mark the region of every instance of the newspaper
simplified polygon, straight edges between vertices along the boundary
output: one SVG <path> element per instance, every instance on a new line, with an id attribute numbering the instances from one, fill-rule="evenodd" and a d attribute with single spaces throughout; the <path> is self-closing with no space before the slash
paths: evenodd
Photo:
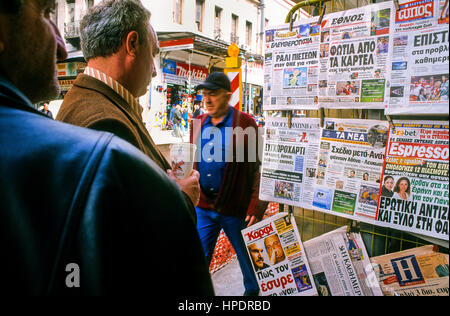
<path id="1" fill-rule="evenodd" d="M 347 225 L 333 231 L 304 242 L 305 251 L 310 265 L 314 280 L 320 296 L 383 296 L 382 292 L 371 264 L 363 241 L 359 233 L 347 232 Z"/>
<path id="2" fill-rule="evenodd" d="M 361 221 L 367 221 L 373 223 L 376 217 L 380 183 L 385 151 L 388 135 L 389 125 L 386 121 L 327 118 L 324 122 L 324 127 L 321 138 L 313 200 L 312 204 L 313 209 Z"/>
<path id="3" fill-rule="evenodd" d="M 393 40 L 393 55 L 390 94 L 390 101 L 385 114 L 448 114 L 449 90 L 449 49 L 448 0 L 399 0 L 400 10 L 396 12 L 395 23 L 395 32 Z"/>
<path id="4" fill-rule="evenodd" d="M 386 224 L 392 228 L 409 231 L 441 239 L 448 240 L 449 234 L 449 121 L 427 121 L 425 125 L 420 121 L 393 121 L 395 130 L 390 133 L 387 149 L 377 218 L 379 223 Z"/>
<path id="5" fill-rule="evenodd" d="M 325 15 L 322 24 L 320 39 L 319 92 L 319 104 L 325 108 L 365 108 L 384 109 L 389 97 L 389 84 L 391 68 L 392 42 L 392 26 L 394 19 L 394 11 L 393 2 L 389 1 Z"/>
<path id="6" fill-rule="evenodd" d="M 318 69 L 319 47 L 320 25 L 317 24 L 317 18 L 307 19 L 293 23 L 292 30 L 289 30 L 289 24 L 266 28 L 265 33 L 264 93 L 263 106 L 263 110 L 277 110 L 300 109 L 318 110 L 318 92 L 317 88 L 318 80 Z"/>
<path id="7" fill-rule="evenodd" d="M 285 296 L 289 295 L 296 296 L 317 295 L 317 291 L 313 281 L 311 271 L 305 255 L 303 245 L 299 235 L 295 221 L 294 216 L 286 213 L 279 213 L 266 219 L 243 230 L 242 233 L 255 274 L 263 296 Z"/>
<path id="8" fill-rule="evenodd" d="M 374 266 L 379 282 L 384 294 L 391 296 L 395 295 L 402 296 L 449 296 L 449 255 L 436 252 L 433 245 L 425 246 L 371 258 L 370 260 Z"/>
<path id="9" fill-rule="evenodd" d="M 310 208 L 312 204 L 313 196 L 313 188 L 317 167 L 316 161 L 319 148 L 320 134 L 320 119 L 312 118 L 302 119 L 296 118 L 292 119 L 292 124 L 289 129 L 287 118 L 273 118 L 269 117 L 266 122 L 265 129 L 265 140 L 263 152 L 260 192 L 260 200 L 272 201 L 301 207 Z"/>

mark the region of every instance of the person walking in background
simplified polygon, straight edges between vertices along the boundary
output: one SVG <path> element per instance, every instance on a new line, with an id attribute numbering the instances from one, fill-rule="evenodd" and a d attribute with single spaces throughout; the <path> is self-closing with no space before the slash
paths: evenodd
<path id="1" fill-rule="evenodd" d="M 49 118 L 53 119 L 53 115 L 51 111 L 50 111 L 48 107 L 48 103 L 46 102 L 44 102 L 43 107 L 41 110 L 41 112 L 48 116 Z"/>
<path id="2" fill-rule="evenodd" d="M 176 181 L 183 192 L 193 215 L 199 199 L 199 191 L 198 172 L 194 171 L 190 176 L 182 180 L 178 180 L 172 175 L 171 166 L 156 145 L 142 121 L 142 113 L 143 109 L 136 99 L 146 93 L 148 85 L 156 74 L 154 59 L 159 53 L 157 36 L 149 21 L 151 13 L 137 0 L 107 0 L 93 7 L 83 18 L 80 25 L 81 43 L 84 56 L 87 61 L 87 66 L 84 73 L 79 75 L 63 101 L 57 119 L 64 122 L 93 129 L 111 132 L 129 142 L 141 150 L 148 156 L 164 171 L 168 171 L 170 176 Z"/>
<path id="3" fill-rule="evenodd" d="M 199 205 L 196 209 L 197 215 L 197 226 L 208 263 L 212 256 L 220 230 L 223 229 L 235 250 L 243 276 L 245 291 L 244 295 L 252 296 L 259 294 L 259 287 L 247 254 L 247 250 L 241 234 L 241 230 L 259 221 L 263 216 L 268 203 L 259 200 L 260 163 L 257 152 L 257 139 L 252 143 L 256 146 L 252 149 L 249 135 L 234 135 L 233 130 L 253 130 L 257 138 L 258 134 L 256 123 L 249 115 L 230 106 L 229 102 L 232 95 L 230 81 L 224 73 L 214 72 L 209 75 L 204 82 L 196 88 L 203 89 L 203 98 L 208 112 L 197 117 L 191 125 L 190 142 L 197 144 L 198 151 L 201 155 L 199 161 L 193 165 L 200 173 L 200 182 L 201 192 Z M 243 153 L 243 160 L 238 160 L 237 155 L 232 157 L 232 153 Z M 243 137 L 243 142 L 231 142 L 231 138 Z"/>

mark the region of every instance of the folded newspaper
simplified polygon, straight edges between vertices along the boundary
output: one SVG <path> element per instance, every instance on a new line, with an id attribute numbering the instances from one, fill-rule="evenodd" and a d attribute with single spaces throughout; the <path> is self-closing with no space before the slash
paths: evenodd
<path id="1" fill-rule="evenodd" d="M 290 295 L 294 296 L 317 295 L 317 291 L 312 278 L 311 270 L 306 259 L 303 245 L 296 225 L 294 216 L 287 213 L 278 213 L 252 226 L 242 230 L 243 238 L 246 244 L 249 256 L 251 260 L 256 277 L 263 296 L 285 296 Z"/>
<path id="2" fill-rule="evenodd" d="M 371 258 L 376 273 L 381 287 L 384 294 L 390 296 L 449 296 L 449 255 L 437 252 L 436 246 L 430 245 L 425 246 Z"/>
<path id="3" fill-rule="evenodd" d="M 314 281 L 320 296 L 383 296 L 383 294 L 377 280 L 364 244 L 360 234 L 347 231 L 347 225 L 335 230 L 304 242 L 305 252 L 312 271 Z"/>

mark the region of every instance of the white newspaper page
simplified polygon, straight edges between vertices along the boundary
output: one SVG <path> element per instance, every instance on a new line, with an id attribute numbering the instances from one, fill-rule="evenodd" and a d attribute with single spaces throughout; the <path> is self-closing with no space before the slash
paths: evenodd
<path id="1" fill-rule="evenodd" d="M 305 242 L 304 246 L 316 286 L 318 290 L 319 296 L 383 296 L 382 292 L 371 264 L 366 250 L 360 234 L 347 232 L 347 227 L 345 226 Z"/>
<path id="2" fill-rule="evenodd" d="M 250 259 L 263 296 L 306 296 L 317 295 L 317 291 L 313 281 L 311 271 L 305 255 L 303 245 L 298 232 L 294 216 L 286 213 L 279 213 L 266 219 L 241 231 L 246 245 Z"/>
<path id="3" fill-rule="evenodd" d="M 265 127 L 265 138 L 262 163 L 260 189 L 260 200 L 272 201 L 311 209 L 313 197 L 313 187 L 317 170 L 317 157 L 319 149 L 320 135 L 320 119 L 311 118 L 296 118 L 292 119 L 292 124 L 289 129 L 287 118 L 268 118 Z"/>
<path id="4" fill-rule="evenodd" d="M 292 30 L 289 30 L 289 24 L 266 28 L 265 33 L 264 93 L 263 106 L 263 110 L 288 110 L 305 109 L 314 110 L 318 109 L 318 69 L 320 26 L 317 23 L 317 18 L 298 21 L 293 24 Z"/>
<path id="5" fill-rule="evenodd" d="M 449 47 L 448 0 L 399 0 L 400 10 L 396 12 L 395 23 L 395 32 L 393 40 L 393 52 L 390 95 L 390 101 L 386 110 L 386 114 L 449 114 Z"/>
<path id="6" fill-rule="evenodd" d="M 389 95 L 389 83 L 391 68 L 391 64 L 394 11 L 393 2 L 383 2 L 349 10 L 329 14 L 325 16 L 322 24 L 320 40 L 319 102 L 321 107 L 328 108 L 361 108 L 384 109 L 388 101 Z"/>
<path id="7" fill-rule="evenodd" d="M 321 138 L 313 200 L 313 209 L 365 222 L 373 223 L 376 218 L 377 205 L 386 144 L 388 138 L 389 124 L 385 121 L 349 119 L 339 119 L 327 118 L 324 122 L 324 127 Z"/>
<path id="8" fill-rule="evenodd" d="M 423 121 L 393 121 L 395 130 L 390 133 L 384 168 L 383 179 L 380 195 L 377 223 L 397 229 L 408 231 L 445 240 L 449 240 L 449 121 L 427 121 L 424 125 Z"/>
<path id="9" fill-rule="evenodd" d="M 449 296 L 449 258 L 448 254 L 443 254 L 436 251 L 431 244 L 426 246 L 420 247 L 376 257 L 370 259 L 373 265 L 383 292 L 386 296 Z"/>

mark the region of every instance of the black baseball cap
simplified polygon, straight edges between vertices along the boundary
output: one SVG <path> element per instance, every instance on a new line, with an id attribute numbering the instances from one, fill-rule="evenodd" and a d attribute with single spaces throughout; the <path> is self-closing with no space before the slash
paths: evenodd
<path id="1" fill-rule="evenodd" d="M 213 72 L 206 78 L 204 82 L 197 86 L 197 90 L 203 89 L 216 90 L 221 89 L 221 88 L 226 90 L 227 91 L 231 92 L 231 84 L 229 78 L 222 72 Z"/>

